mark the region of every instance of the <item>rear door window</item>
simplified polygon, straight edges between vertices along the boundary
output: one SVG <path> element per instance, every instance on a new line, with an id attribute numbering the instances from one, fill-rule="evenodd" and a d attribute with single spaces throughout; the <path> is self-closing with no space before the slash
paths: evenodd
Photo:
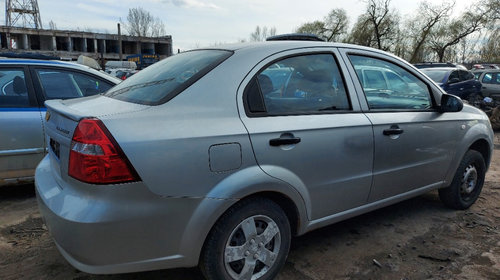
<path id="1" fill-rule="evenodd" d="M 30 107 L 29 97 L 24 70 L 21 68 L 0 68 L 0 107 L 5 108 L 22 107 Z"/>
<path id="2" fill-rule="evenodd" d="M 245 90 L 245 98 L 249 114 L 276 115 L 289 115 L 321 113 L 325 113 L 329 111 L 350 110 L 350 106 L 345 85 L 336 62 L 332 54 L 312 54 L 285 58 L 262 69 L 259 73 L 250 83 Z"/>
<path id="3" fill-rule="evenodd" d="M 129 78 L 124 81 L 105 94 L 106 96 L 124 101 L 148 105 L 156 105 L 164 103 L 174 97 L 206 74 L 231 55 L 233 52 L 222 50 L 197 50 L 178 54 L 165 59 L 150 66 Z"/>
<path id="4" fill-rule="evenodd" d="M 65 99 L 89 96 L 105 92 L 114 85 L 111 82 L 96 78 L 79 72 L 59 69 L 43 69 L 35 69 L 35 72 L 40 82 L 40 86 L 42 90 L 45 99 Z"/>

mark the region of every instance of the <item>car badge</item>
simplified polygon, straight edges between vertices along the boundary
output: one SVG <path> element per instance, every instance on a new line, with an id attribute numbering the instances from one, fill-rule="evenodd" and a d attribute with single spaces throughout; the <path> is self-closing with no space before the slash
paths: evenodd
<path id="1" fill-rule="evenodd" d="M 45 116 L 45 120 L 48 122 L 51 116 L 49 111 L 47 111 Z"/>

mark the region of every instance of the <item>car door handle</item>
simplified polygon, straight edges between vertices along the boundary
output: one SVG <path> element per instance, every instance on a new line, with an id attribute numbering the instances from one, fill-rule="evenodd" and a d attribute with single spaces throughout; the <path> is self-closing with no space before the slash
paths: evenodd
<path id="1" fill-rule="evenodd" d="M 482 87 L 482 89 L 487 89 L 487 87 Z"/>
<path id="2" fill-rule="evenodd" d="M 404 131 L 404 130 L 399 128 L 399 126 L 395 125 L 394 125 L 389 128 L 391 129 L 385 129 L 383 132 L 383 134 L 388 136 L 389 135 L 399 135 L 403 133 Z"/>
<path id="3" fill-rule="evenodd" d="M 301 142 L 301 138 L 297 137 L 293 137 L 291 138 L 279 138 L 271 139 L 269 142 L 270 145 L 273 146 L 289 145 L 294 144 Z"/>

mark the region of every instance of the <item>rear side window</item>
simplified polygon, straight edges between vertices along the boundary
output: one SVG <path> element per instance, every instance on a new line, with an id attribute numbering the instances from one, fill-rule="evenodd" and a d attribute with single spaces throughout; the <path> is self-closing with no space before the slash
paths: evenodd
<path id="1" fill-rule="evenodd" d="M 206 74 L 231 55 L 233 52 L 222 50 L 196 50 L 182 53 L 172 56 L 162 61 L 155 63 L 124 81 L 105 94 L 105 96 L 129 102 L 148 105 L 156 105 L 164 103 L 174 97 Z"/>
<path id="2" fill-rule="evenodd" d="M 19 107 L 30 107 L 28 92 L 24 73 L 23 69 L 14 69 L 0 69 L 0 107 L 6 108 Z"/>

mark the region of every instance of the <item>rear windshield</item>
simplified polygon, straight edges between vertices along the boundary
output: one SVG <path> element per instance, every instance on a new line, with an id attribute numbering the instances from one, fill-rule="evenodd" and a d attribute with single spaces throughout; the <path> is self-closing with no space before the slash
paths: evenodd
<path id="1" fill-rule="evenodd" d="M 233 52 L 222 50 L 196 50 L 182 53 L 175 55 L 154 64 L 139 72 L 116 86 L 104 94 L 105 96 L 129 102 L 148 105 L 156 105 L 164 103 L 171 99 L 195 82 L 230 56 Z"/>

